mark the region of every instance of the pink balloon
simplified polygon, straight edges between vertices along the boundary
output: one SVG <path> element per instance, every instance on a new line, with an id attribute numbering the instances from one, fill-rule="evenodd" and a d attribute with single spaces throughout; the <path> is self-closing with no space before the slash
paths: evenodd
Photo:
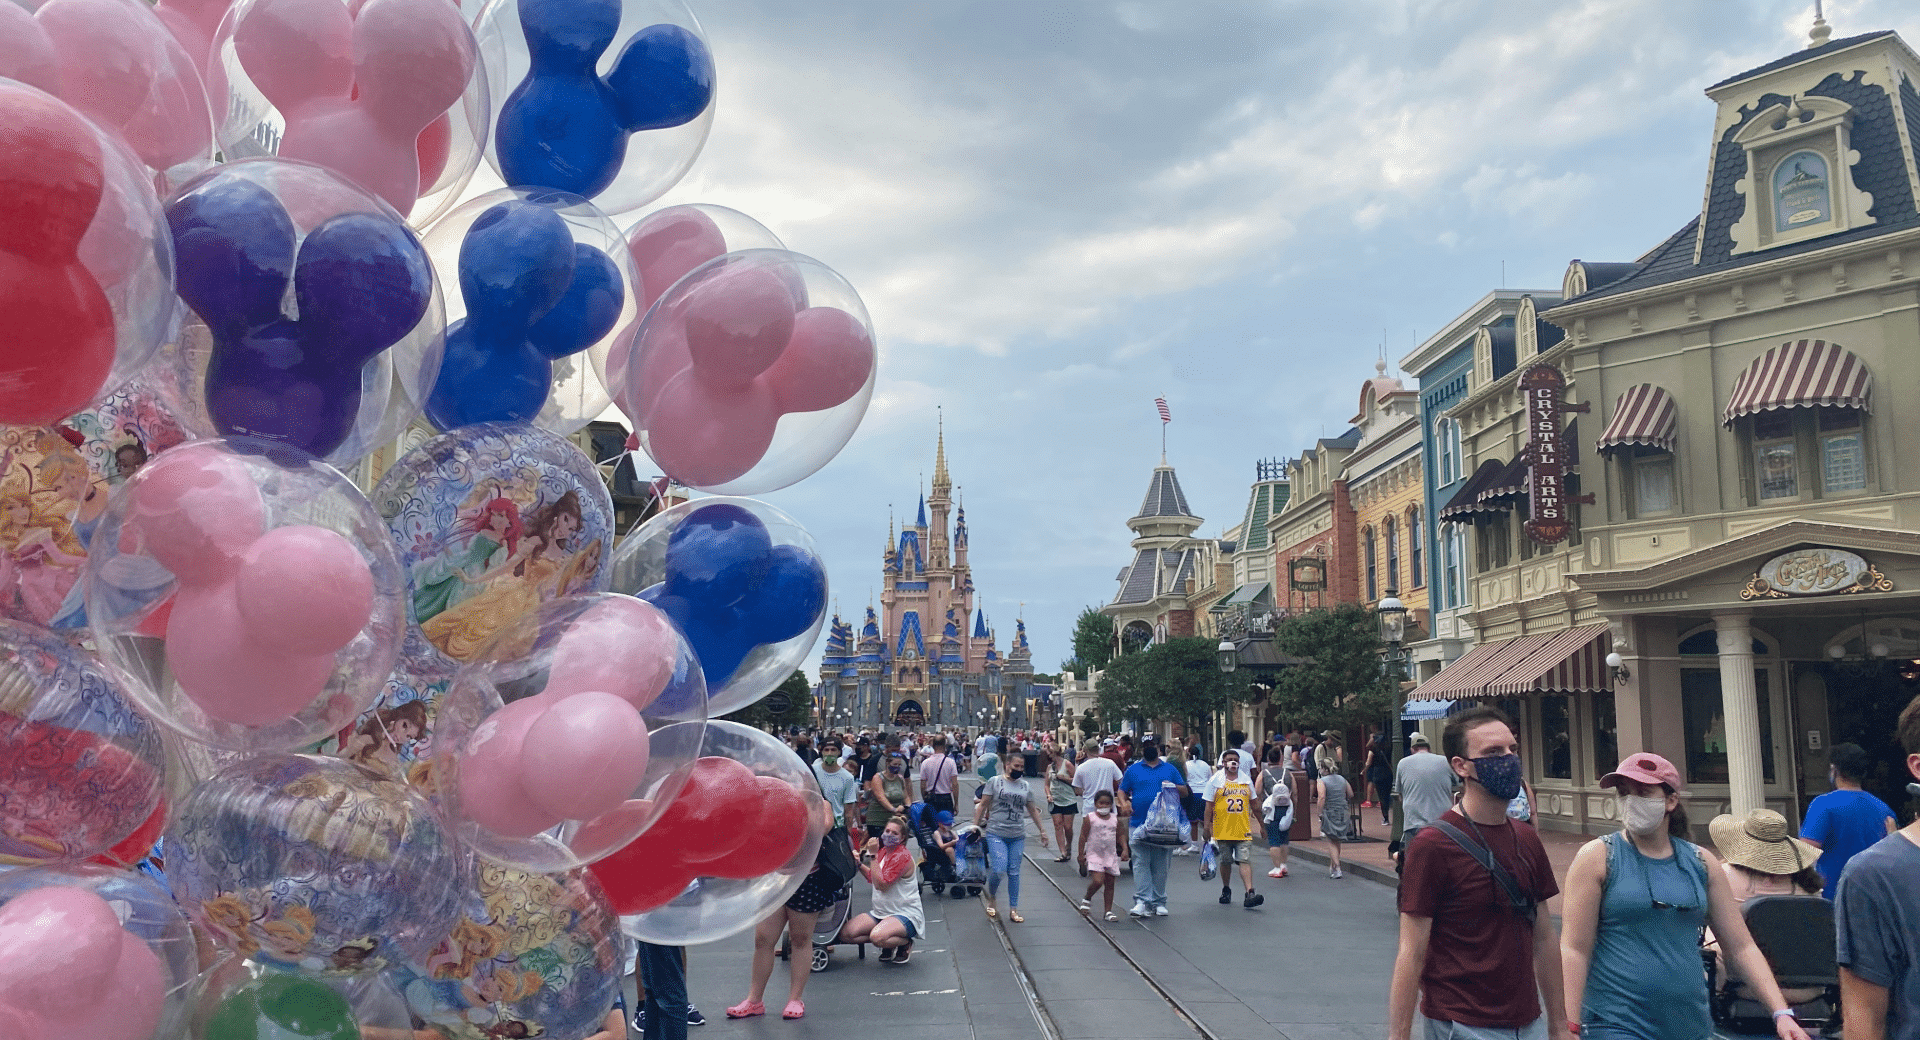
<path id="1" fill-rule="evenodd" d="M 167 628 L 167 661 L 182 692 L 212 718 L 239 726 L 263 726 L 293 717 L 313 702 L 324 690 L 335 668 L 332 654 L 306 655 L 271 649 L 254 641 L 242 617 L 233 583 L 223 583 L 209 588 L 186 586 L 177 594 Z"/>
<path id="2" fill-rule="evenodd" d="M 209 57 L 212 39 L 233 0 L 157 0 L 155 13 L 201 74 L 204 81 L 209 79 Z M 225 110 L 225 94 L 223 89 L 214 108 L 221 111 Z"/>
<path id="3" fill-rule="evenodd" d="M 544 713 L 550 702 L 546 697 L 532 697 L 510 703 L 488 716 L 469 736 L 459 768 L 459 795 L 462 814 L 481 828 L 501 837 L 526 838 L 558 824 L 564 818 L 541 808 L 529 796 L 523 784 L 520 766 L 523 744 L 529 728 Z"/>
<path id="4" fill-rule="evenodd" d="M 308 525 L 290 525 L 266 533 L 246 550 L 235 578 L 238 609 L 253 642 L 274 650 L 306 655 L 331 654 L 348 645 L 365 627 L 373 615 L 374 591 L 372 572 L 356 545 L 335 531 Z"/>
<path id="5" fill-rule="evenodd" d="M 62 95 L 58 54 L 45 29 L 29 10 L 14 3 L 0 4 L 0 75 L 38 88 L 57 97 Z"/>
<path id="6" fill-rule="evenodd" d="M 679 314 L 694 369 L 705 383 L 724 390 L 743 390 L 778 360 L 794 332 L 795 307 L 788 285 L 770 270 L 745 266 L 725 268 L 693 288 Z"/>
<path id="7" fill-rule="evenodd" d="M 698 266 L 727 252 L 724 236 L 719 227 L 702 211 L 687 207 L 673 207 L 649 216 L 627 231 L 626 238 L 638 275 L 637 291 L 643 313 L 678 280 Z"/>
<path id="8" fill-rule="evenodd" d="M 265 507 L 251 474 L 240 460 L 217 451 L 165 452 L 144 465 L 130 489 L 133 497 L 126 524 L 149 553 L 185 584 L 213 585 L 231 576 L 245 550 L 265 532 Z"/>
<path id="9" fill-rule="evenodd" d="M 779 412 L 771 390 L 757 380 L 738 393 L 711 389 L 691 369 L 673 378 L 661 390 L 650 413 L 648 452 L 676 480 L 695 486 L 719 486 L 746 474 L 763 458 L 774 437 Z"/>
<path id="10" fill-rule="evenodd" d="M 639 372 L 630 387 L 626 382 L 627 353 L 638 340 L 620 342 L 609 355 L 608 370 L 610 376 L 619 373 L 610 389 L 630 417 L 641 427 L 649 426 L 654 405 L 667 384 L 676 376 L 691 369 L 692 361 L 686 345 L 684 330 L 676 319 L 661 321 L 647 336 L 647 352 L 639 361 Z M 616 351 L 620 365 L 616 370 Z"/>
<path id="11" fill-rule="evenodd" d="M 53 1035 L 53 1029 L 45 1020 L 24 1010 L 0 1003 L 0 1036 L 11 1037 L 36 1037 Z"/>
<path id="12" fill-rule="evenodd" d="M 140 0 L 50 0 L 36 12 L 60 58 L 63 96 L 97 123 L 122 138 L 148 167 L 162 170 L 211 153 L 212 123 L 200 74 L 187 52 L 166 31 L 156 15 Z"/>
<path id="13" fill-rule="evenodd" d="M 158 956 L 139 939 L 122 930 L 119 959 L 105 989 L 86 1008 L 64 1035 L 97 1038 L 101 1040 L 148 1040 L 158 1025 L 164 1010 L 167 986 L 164 969 Z"/>
<path id="14" fill-rule="evenodd" d="M 43 1030 L 33 1033 L 4 1032 L 6 1036 L 86 1037 L 90 1040 L 147 1040 L 158 1024 L 165 1002 L 164 974 L 159 960 L 146 945 L 123 929 L 113 909 L 96 894 L 77 888 L 51 886 L 27 891 L 0 908 L 0 1026 L 26 1026 Z"/>
<path id="15" fill-rule="evenodd" d="M 608 692 L 622 699 L 634 710 L 646 709 L 672 681 L 679 645 L 677 630 L 663 612 L 646 602 L 628 597 L 602 599 L 569 624 L 554 651 L 545 694 L 559 699 L 588 691 Z"/>
<path id="16" fill-rule="evenodd" d="M 443 0 L 370 0 L 354 14 L 336 0 L 263 0 L 246 11 L 234 37 L 244 69 L 286 119 L 287 129 L 277 154 L 335 169 L 375 193 L 404 215 L 411 210 L 421 191 L 420 136 L 427 127 L 459 101 L 474 72 L 477 47 L 456 5 Z M 288 69 L 286 64 L 309 57 L 316 63 L 308 74 Z"/>
<path id="17" fill-rule="evenodd" d="M 866 327 L 848 312 L 830 306 L 804 309 L 796 316 L 793 334 L 784 352 L 766 377 L 783 412 L 807 412 L 832 408 L 852 398 L 866 384 L 874 363 L 874 348 Z"/>
<path id="18" fill-rule="evenodd" d="M 624 698 L 592 690 L 556 700 L 526 729 L 518 765 L 522 783 L 531 800 L 545 811 L 566 819 L 585 820 L 619 809 L 644 779 L 649 756 L 648 730 L 637 711 Z"/>

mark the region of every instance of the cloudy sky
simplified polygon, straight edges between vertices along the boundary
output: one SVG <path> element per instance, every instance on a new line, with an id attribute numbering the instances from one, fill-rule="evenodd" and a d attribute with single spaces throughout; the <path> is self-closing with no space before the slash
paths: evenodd
<path id="1" fill-rule="evenodd" d="M 1209 535 L 1237 522 L 1257 458 L 1289 455 L 1345 429 L 1376 356 L 1395 360 L 1490 289 L 1557 289 L 1568 260 L 1632 261 L 1698 210 L 1713 113 L 1704 86 L 1804 46 L 1813 6 L 1793 0 L 1673 3 L 1669 0 L 1383 0 L 1336 4 L 1181 1 L 964 3 L 694 0 L 721 66 L 720 109 L 705 153 L 664 203 L 705 201 L 739 208 L 852 280 L 870 309 L 882 342 L 878 393 L 854 441 L 812 479 L 765 497 L 807 524 L 827 556 L 838 609 L 856 617 L 876 592 L 889 506 L 907 516 L 933 460 L 936 406 L 944 406 L 950 467 L 968 508 L 977 586 L 1005 650 L 1023 602 L 1039 671 L 1057 669 L 1079 609 L 1109 600 L 1160 444 L 1155 395 L 1171 403 L 1168 455 Z M 1909 0 L 1829 0 L 1835 38 L 1889 27 L 1920 44 L 1920 7 Z"/>

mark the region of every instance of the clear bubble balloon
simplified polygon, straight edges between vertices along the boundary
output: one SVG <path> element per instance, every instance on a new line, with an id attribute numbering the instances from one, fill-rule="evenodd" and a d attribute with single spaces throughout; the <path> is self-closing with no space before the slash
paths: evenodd
<path id="1" fill-rule="evenodd" d="M 643 941 L 667 945 L 688 945 L 716 940 L 749 929 L 793 895 L 811 870 L 832 815 L 809 768 L 777 738 L 752 727 L 719 720 L 708 723 L 692 777 L 661 821 L 634 842 L 591 866 L 623 915 L 622 930 Z"/>
<path id="2" fill-rule="evenodd" d="M 337 470 L 281 445 L 224 438 L 179 446 L 147 463 L 112 499 L 87 558 L 86 609 L 103 657 L 131 677 L 134 696 L 156 719 L 190 738 L 233 751 L 288 750 L 309 745 L 344 727 L 372 703 L 398 657 L 405 630 L 405 578 L 390 536 L 366 498 Z"/>
<path id="3" fill-rule="evenodd" d="M 648 311 L 629 350 L 618 404 L 634 423 L 641 446 L 660 468 L 680 484 L 720 494 L 754 494 L 783 488 L 812 474 L 832 459 L 853 435 L 871 399 L 876 372 L 876 338 L 863 303 L 846 279 L 816 260 L 782 249 L 752 249 L 723 255 L 682 278 Z"/>
<path id="4" fill-rule="evenodd" d="M 612 590 L 633 595 L 660 607 L 683 632 L 698 658 L 709 690 L 709 711 L 717 717 L 758 702 L 788 677 L 807 657 L 825 620 L 828 598 L 826 570 L 810 536 L 798 522 L 771 505 L 750 498 L 714 497 L 688 501 L 657 514 L 623 540 L 613 556 Z"/>
<path id="5" fill-rule="evenodd" d="M 397 547 L 409 585 L 410 628 L 406 652 L 411 671 L 435 674 L 471 659 L 499 629 L 547 600 L 564 595 L 604 591 L 615 530 L 612 498 L 592 460 L 559 434 L 518 424 L 479 424 L 429 439 L 400 458 L 376 486 L 371 496 Z"/>
<path id="6" fill-rule="evenodd" d="M 175 318 L 173 246 L 146 168 L 119 139 L 58 98 L 22 83 L 0 78 L 0 177 L 0 253 L 8 269 L 0 284 L 0 327 L 7 329 L 7 349 L 0 353 L 0 425 L 46 425 L 86 408 L 90 401 L 128 381 L 168 336 Z"/>
<path id="7" fill-rule="evenodd" d="M 660 197 L 686 174 L 703 146 L 713 122 L 715 82 L 713 58 L 698 20 L 681 0 L 491 0 L 476 18 L 475 31 L 493 98 L 486 158 L 506 186 L 563 191 L 592 200 L 604 212 L 615 215 L 635 210 Z"/>
<path id="8" fill-rule="evenodd" d="M 619 994 L 623 962 L 617 918 L 599 882 L 585 869 L 561 873 L 538 873 L 484 861 L 478 866 L 478 883 L 455 926 L 426 958 L 393 971 L 414 1014 L 430 1028 L 456 1040 L 472 1036 L 528 1036 L 578 1039 L 596 1034 Z"/>
<path id="9" fill-rule="evenodd" d="M 194 939 L 185 916 L 160 885 L 144 875 L 94 865 L 64 864 L 0 873 L 0 1034 L 9 1037 L 85 1037 L 89 1040 L 144 1040 L 177 1036 L 186 1021 L 189 992 L 198 970 Z"/>
<path id="10" fill-rule="evenodd" d="M 458 675 L 442 701 L 429 771 L 431 789 L 443 817 L 464 845 L 497 862 L 552 873 L 585 865 L 627 844 L 667 811 L 697 751 L 707 711 L 706 689 L 693 654 L 671 622 L 655 607 L 630 597 L 604 593 L 553 600 L 505 627 Z"/>
<path id="11" fill-rule="evenodd" d="M 273 156 L 320 164 L 361 185 L 422 228 L 456 201 L 470 178 L 485 147 L 491 106 L 487 79 L 478 66 L 478 47 L 458 5 L 447 0 L 239 0 L 219 26 L 211 44 L 208 93 L 221 117 L 214 128 L 222 152 L 229 160 Z"/>
<path id="12" fill-rule="evenodd" d="M 411 1018 L 397 989 L 382 975 L 329 976 L 316 973 L 286 971 L 239 958 L 228 958 L 202 976 L 195 999 L 190 1040 L 412 1040 Z"/>
<path id="13" fill-rule="evenodd" d="M 563 434 L 573 433 L 604 412 L 612 400 L 604 383 L 610 345 L 629 338 L 640 317 L 631 255 L 617 226 L 589 201 L 559 192 L 502 188 L 465 202 L 427 230 L 424 240 L 446 293 L 448 332 L 442 365 L 426 408 L 428 419 L 442 431 L 481 422 L 526 422 Z"/>
<path id="14" fill-rule="evenodd" d="M 51 631 L 14 621 L 0 620 L 0 866 L 84 859 L 103 853 L 133 835 L 163 804 L 167 772 L 166 751 L 157 726 L 133 704 L 121 676 Z"/>
<path id="15" fill-rule="evenodd" d="M 166 834 L 167 872 L 175 898 L 204 932 L 223 947 L 272 967 L 330 974 L 368 974 L 428 953 L 454 924 L 470 879 L 452 842 L 418 790 L 345 761 L 318 756 L 266 754 L 242 760 L 199 784 L 181 804 Z"/>
<path id="16" fill-rule="evenodd" d="M 212 345 L 202 395 L 218 432 L 280 441 L 343 467 L 392 442 L 420 412 L 440 364 L 444 330 L 443 304 L 425 249 L 398 213 L 368 191 L 319 166 L 282 159 L 256 159 L 222 164 L 188 183 L 167 202 L 166 215 L 177 255 L 178 293 L 211 334 Z"/>

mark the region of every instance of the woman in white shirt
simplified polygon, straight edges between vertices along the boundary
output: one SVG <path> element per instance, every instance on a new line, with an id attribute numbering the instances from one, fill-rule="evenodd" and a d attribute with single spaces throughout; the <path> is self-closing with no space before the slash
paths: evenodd
<path id="1" fill-rule="evenodd" d="M 1202 793 L 1207 787 L 1214 773 L 1213 767 L 1203 759 L 1201 747 L 1196 743 L 1188 748 L 1188 761 L 1184 764 L 1190 793 L 1184 800 L 1183 807 L 1189 819 L 1191 831 L 1189 845 L 1180 851 L 1186 854 L 1199 852 L 1205 807 Z"/>

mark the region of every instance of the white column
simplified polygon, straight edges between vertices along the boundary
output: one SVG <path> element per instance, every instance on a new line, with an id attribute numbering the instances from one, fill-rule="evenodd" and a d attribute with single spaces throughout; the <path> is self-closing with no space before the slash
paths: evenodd
<path id="1" fill-rule="evenodd" d="M 1736 817 L 1765 806 L 1757 695 L 1749 611 L 1714 613 L 1716 630 L 1730 790 L 1730 810 Z"/>

